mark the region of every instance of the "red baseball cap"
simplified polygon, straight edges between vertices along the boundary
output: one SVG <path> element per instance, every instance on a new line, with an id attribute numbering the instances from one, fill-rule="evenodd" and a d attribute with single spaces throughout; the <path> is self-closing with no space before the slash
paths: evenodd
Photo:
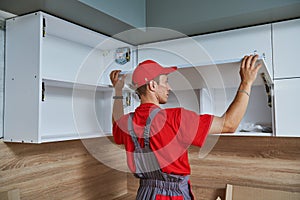
<path id="1" fill-rule="evenodd" d="M 138 65 L 134 71 L 132 77 L 132 82 L 135 88 L 138 88 L 146 84 L 150 81 L 157 77 L 157 76 L 165 74 L 168 74 L 177 70 L 177 68 L 176 66 L 168 67 L 164 67 L 152 60 L 146 60 L 142 62 L 138 64 Z"/>

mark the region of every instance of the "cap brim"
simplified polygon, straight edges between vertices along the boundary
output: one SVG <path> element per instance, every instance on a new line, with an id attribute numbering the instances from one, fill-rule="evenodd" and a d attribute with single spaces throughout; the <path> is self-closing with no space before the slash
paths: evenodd
<path id="1" fill-rule="evenodd" d="M 162 74 L 169 74 L 177 70 L 177 67 L 175 66 L 171 66 L 173 67 L 167 67 L 163 68 L 163 70 L 159 73 Z"/>

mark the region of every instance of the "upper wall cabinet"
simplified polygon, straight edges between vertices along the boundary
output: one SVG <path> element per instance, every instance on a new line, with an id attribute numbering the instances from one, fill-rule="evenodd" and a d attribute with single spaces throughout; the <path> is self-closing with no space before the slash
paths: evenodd
<path id="1" fill-rule="evenodd" d="M 42 12 L 38 12 L 6 20 L 6 55 L 5 88 L 4 129 L 4 140 L 14 142 L 25 142 L 36 143 L 93 137 L 97 137 L 102 135 L 111 134 L 111 105 L 112 89 L 109 85 L 109 72 L 114 69 L 131 70 L 136 63 L 135 48 L 125 43 L 92 31 Z M 132 106 L 127 103 L 127 107 Z"/>
<path id="2" fill-rule="evenodd" d="M 273 25 L 273 48 L 274 54 L 273 52 L 274 62 L 274 79 L 281 78 L 285 78 L 300 77 L 300 70 L 299 63 L 298 59 L 300 50 L 300 19 L 295 19 L 297 20 L 293 20 L 275 23 Z"/>
<path id="3" fill-rule="evenodd" d="M 271 41 L 271 25 L 261 26 L 217 33 L 189 38 L 184 38 L 142 45 L 139 46 L 138 61 L 140 62 L 147 59 L 152 59 L 166 66 L 178 66 L 179 70 L 169 75 L 169 80 L 172 91 L 169 98 L 168 104 L 164 105 L 166 107 L 176 107 L 181 106 L 199 113 L 203 114 L 207 113 L 219 116 L 223 115 L 235 96 L 238 87 L 240 83 L 239 69 L 243 56 L 256 53 L 260 55 L 260 61 L 263 65 L 251 91 L 250 102 L 247 112 L 238 130 L 234 135 L 242 135 L 269 136 L 274 135 L 273 110 L 273 100 L 272 95 L 273 79 L 270 74 L 272 64 Z"/>

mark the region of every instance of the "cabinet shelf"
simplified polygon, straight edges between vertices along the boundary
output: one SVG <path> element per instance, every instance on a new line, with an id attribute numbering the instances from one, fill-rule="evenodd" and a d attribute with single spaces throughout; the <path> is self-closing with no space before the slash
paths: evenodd
<path id="1" fill-rule="evenodd" d="M 273 136 L 273 133 L 269 133 L 257 132 L 236 132 L 234 133 L 228 133 L 218 134 L 216 135 L 223 136 Z"/>
<path id="2" fill-rule="evenodd" d="M 71 132 L 67 133 L 59 133 L 59 140 L 57 134 L 50 135 L 52 134 L 46 134 L 43 136 L 41 138 L 42 143 L 49 142 L 62 141 L 78 139 L 83 139 L 94 138 L 110 136 L 113 134 L 109 133 L 93 132 L 89 132 L 78 134 Z"/>
<path id="3" fill-rule="evenodd" d="M 97 85 L 85 83 L 80 83 L 71 81 L 54 79 L 48 78 L 44 78 L 43 77 L 42 82 L 44 82 L 46 87 L 48 86 L 57 87 L 68 88 L 73 89 L 86 90 L 103 91 L 112 91 L 113 89 L 114 88 L 110 85 L 106 85 L 100 84 Z"/>

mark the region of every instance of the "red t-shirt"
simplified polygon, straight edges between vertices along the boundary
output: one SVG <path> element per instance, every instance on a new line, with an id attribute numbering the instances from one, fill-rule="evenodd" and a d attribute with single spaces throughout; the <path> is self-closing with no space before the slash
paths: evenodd
<path id="1" fill-rule="evenodd" d="M 188 159 L 188 154 L 187 150 L 190 145 L 202 146 L 207 136 L 213 117 L 212 115 L 199 115 L 194 112 L 181 108 L 169 108 L 167 109 L 161 109 L 153 120 L 152 122 L 150 134 L 150 147 L 155 154 L 162 171 L 169 174 L 186 175 L 190 175 L 190 167 Z M 135 172 L 135 166 L 132 153 L 135 147 L 130 135 L 127 130 L 128 122 L 128 114 L 127 114 L 113 124 L 113 134 L 116 144 L 124 144 L 127 154 L 127 161 L 129 169 L 133 172 Z M 136 110 L 133 118 L 134 126 L 134 130 L 138 137 L 138 140 L 141 146 L 144 147 L 143 131 L 148 117 L 151 111 L 159 106 L 149 103 L 141 104 Z"/>

